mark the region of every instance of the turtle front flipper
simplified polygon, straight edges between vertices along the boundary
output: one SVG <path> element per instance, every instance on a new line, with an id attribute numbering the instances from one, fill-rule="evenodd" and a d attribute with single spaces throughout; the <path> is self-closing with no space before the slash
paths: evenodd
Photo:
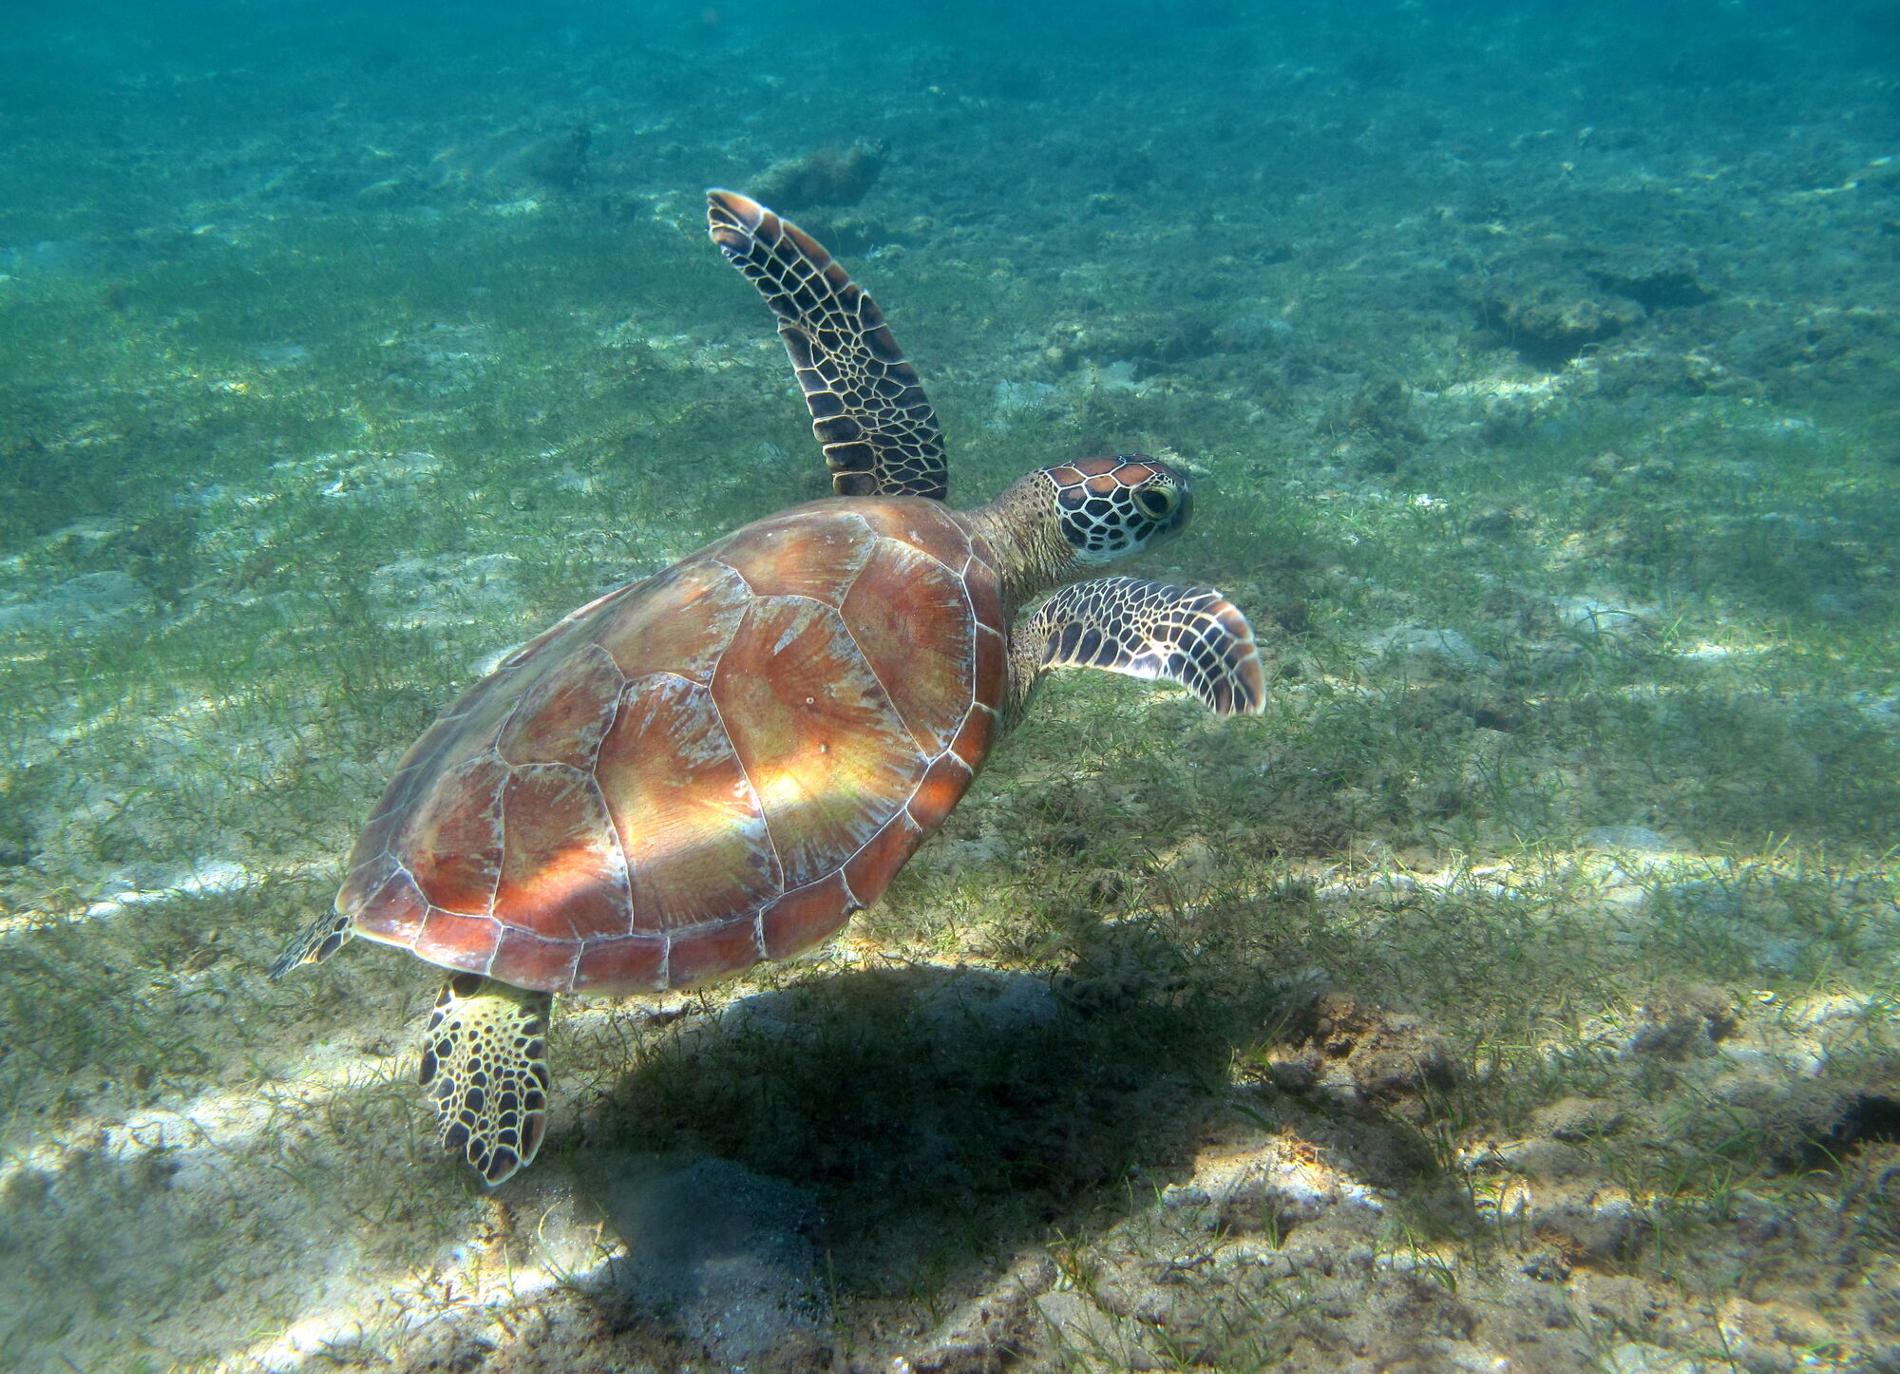
<path id="1" fill-rule="evenodd" d="M 1073 584 L 1057 592 L 1016 628 L 1012 642 L 1012 702 L 1019 712 L 1043 671 L 1087 666 L 1143 679 L 1167 678 L 1185 686 L 1217 714 L 1257 714 L 1264 708 L 1264 675 L 1250 626 L 1243 614 L 1217 591 L 1126 577 L 1111 577 Z"/>
<path id="2" fill-rule="evenodd" d="M 513 987 L 472 973 L 459 973 L 446 982 L 436 1002 L 425 1035 L 419 1082 L 430 1090 L 445 1148 L 462 1153 L 490 1186 L 499 1184 L 533 1161 L 545 1132 L 550 1077 L 546 1057 L 552 995 Z"/>
<path id="3" fill-rule="evenodd" d="M 756 286 L 779 319 L 779 330 L 811 414 L 838 495 L 915 495 L 943 501 L 947 495 L 947 466 L 941 433 L 932 407 L 873 299 L 805 232 L 753 200 L 728 190 L 708 191 L 708 233 L 730 262 Z"/>

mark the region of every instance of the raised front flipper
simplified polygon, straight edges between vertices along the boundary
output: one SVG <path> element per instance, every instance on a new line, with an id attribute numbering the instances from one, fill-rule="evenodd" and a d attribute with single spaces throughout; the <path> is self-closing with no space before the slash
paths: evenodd
<path id="1" fill-rule="evenodd" d="M 1250 627 L 1244 615 L 1217 591 L 1126 577 L 1112 577 L 1074 584 L 1060 590 L 1017 626 L 1012 639 L 1012 703 L 1019 711 L 1042 673 L 1051 669 L 1090 667 L 1145 679 L 1166 678 L 1183 685 L 1218 714 L 1257 714 L 1264 708 L 1264 675 Z"/>
<path id="2" fill-rule="evenodd" d="M 778 327 L 813 419 L 813 427 L 839 495 L 917 495 L 943 501 L 947 494 L 947 469 L 942 438 L 934 411 L 877 306 L 814 239 L 769 209 L 731 191 L 708 191 L 708 233 L 730 261 L 755 285 L 779 319 Z"/>

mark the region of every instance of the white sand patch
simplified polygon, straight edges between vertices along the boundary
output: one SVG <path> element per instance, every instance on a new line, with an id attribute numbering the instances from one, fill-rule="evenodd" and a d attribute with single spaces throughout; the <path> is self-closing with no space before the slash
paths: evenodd
<path id="1" fill-rule="evenodd" d="M 266 881 L 264 875 L 233 861 L 206 859 L 197 861 L 172 882 L 157 886 L 128 886 L 88 902 L 76 916 L 59 916 L 33 909 L 0 915 L 0 938 L 28 931 L 58 920 L 104 920 L 119 917 L 131 911 L 182 899 L 239 892 Z"/>

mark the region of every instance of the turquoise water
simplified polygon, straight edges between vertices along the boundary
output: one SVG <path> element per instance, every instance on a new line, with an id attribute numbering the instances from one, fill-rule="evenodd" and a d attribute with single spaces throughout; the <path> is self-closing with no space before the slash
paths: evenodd
<path id="1" fill-rule="evenodd" d="M 15 7 L 0 45 L 0 1367 L 35 1369 L 612 1368 L 1338 1368 L 1676 1369 L 1892 1369 L 1900 1346 L 1900 927 L 1893 856 L 1899 812 L 1900 24 L 1891 5 L 1448 3 L 418 8 L 206 5 Z M 415 1065 L 436 972 L 367 943 L 273 985 L 270 959 L 335 893 L 350 846 L 406 746 L 501 654 L 579 604 L 829 485 L 769 314 L 704 237 L 707 186 L 764 198 L 827 245 L 877 299 L 943 421 L 954 506 L 972 508 L 1033 467 L 1104 452 L 1153 452 L 1194 478 L 1195 526 L 1130 571 L 1217 586 L 1251 616 L 1271 687 L 1263 718 L 1214 719 L 1178 690 L 1097 674 L 1060 674 L 887 896 L 820 955 L 696 993 L 556 1008 L 551 1136 L 534 1166 L 492 1194 L 438 1147 Z"/>

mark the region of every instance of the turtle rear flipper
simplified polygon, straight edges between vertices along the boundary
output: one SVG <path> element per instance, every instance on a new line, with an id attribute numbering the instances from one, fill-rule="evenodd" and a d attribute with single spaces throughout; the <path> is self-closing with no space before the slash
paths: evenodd
<path id="1" fill-rule="evenodd" d="M 419 1082 L 430 1089 L 444 1147 L 464 1155 L 491 1187 L 499 1184 L 533 1161 L 544 1135 L 550 1078 L 546 1055 L 552 999 L 549 994 L 516 988 L 470 972 L 449 978 L 438 997 L 426 1030 Z"/>
<path id="2" fill-rule="evenodd" d="M 335 953 L 354 934 L 354 917 L 334 907 L 310 923 L 287 945 L 269 969 L 269 977 L 274 983 L 293 969 L 304 964 L 320 962 Z"/>
<path id="3" fill-rule="evenodd" d="M 947 466 L 941 433 L 932 407 L 876 304 L 815 239 L 754 200 L 728 190 L 708 191 L 708 233 L 733 265 L 755 285 L 779 319 L 779 330 L 811 414 L 838 495 L 915 495 L 943 501 L 947 495 Z"/>
<path id="4" fill-rule="evenodd" d="M 1144 679 L 1167 678 L 1185 686 L 1217 714 L 1258 714 L 1264 707 L 1264 676 L 1250 626 L 1240 611 L 1217 591 L 1126 577 L 1110 577 L 1070 585 L 1053 595 L 1015 630 L 1012 681 L 1018 710 L 1043 671 L 1062 668 L 1091 667 Z"/>

